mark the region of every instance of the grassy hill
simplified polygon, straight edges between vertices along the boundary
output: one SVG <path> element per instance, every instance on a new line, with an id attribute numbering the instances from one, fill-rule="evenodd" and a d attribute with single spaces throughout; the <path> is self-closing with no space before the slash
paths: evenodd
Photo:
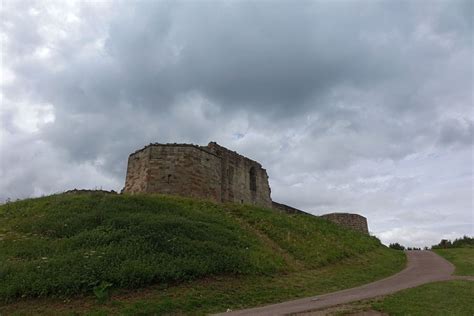
<path id="1" fill-rule="evenodd" d="M 302 214 L 290 215 L 251 206 L 228 204 L 224 205 L 189 199 L 154 195 L 134 196 L 89 193 L 85 194 L 62 194 L 10 203 L 0 206 L 0 299 L 4 307 L 35 297 L 76 297 L 80 295 L 91 295 L 109 286 L 115 289 L 129 290 L 154 285 L 157 297 L 176 291 L 175 300 L 193 284 L 214 299 L 220 289 L 210 290 L 216 284 L 235 285 L 234 294 L 222 299 L 222 307 L 232 301 L 240 307 L 353 286 L 392 274 L 404 266 L 404 254 L 382 246 L 376 238 L 343 228 L 317 217 Z M 202 311 L 219 311 L 219 303 L 214 301 L 200 306 Z M 196 311 L 191 304 L 187 311 L 185 298 L 178 306 L 182 312 Z M 252 293 L 252 289 L 259 295 L 248 297 L 242 293 Z M 271 288 L 258 285 L 263 279 Z M 168 305 L 167 311 L 176 311 Z M 169 291 L 160 294 L 164 287 Z M 277 283 L 285 279 L 284 284 Z"/>
<path id="2" fill-rule="evenodd" d="M 456 269 L 454 274 L 459 275 L 474 276 L 474 247 L 471 246 L 469 247 L 441 249 L 434 249 L 433 251 L 442 256 L 449 261 L 454 264 Z"/>

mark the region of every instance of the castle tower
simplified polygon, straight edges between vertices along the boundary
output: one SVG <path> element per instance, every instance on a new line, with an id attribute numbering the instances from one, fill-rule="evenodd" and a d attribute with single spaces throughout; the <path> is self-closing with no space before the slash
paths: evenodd
<path id="1" fill-rule="evenodd" d="M 123 192 L 132 194 L 137 193 L 157 193 L 209 199 L 219 202 L 228 202 L 252 204 L 270 208 L 272 204 L 270 196 L 270 188 L 266 171 L 259 163 L 219 145 L 214 141 L 205 146 L 200 146 L 189 144 L 151 144 L 129 155 L 125 187 Z"/>

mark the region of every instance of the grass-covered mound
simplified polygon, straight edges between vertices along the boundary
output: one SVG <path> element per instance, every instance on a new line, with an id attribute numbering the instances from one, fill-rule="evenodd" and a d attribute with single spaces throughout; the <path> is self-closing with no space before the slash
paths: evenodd
<path id="1" fill-rule="evenodd" d="M 377 239 L 354 231 L 344 229 L 323 219 L 308 215 L 289 215 L 270 210 L 247 206 L 213 204 L 209 202 L 165 196 L 137 196 L 94 194 L 68 195 L 64 194 L 10 203 L 0 206 L 0 300 L 7 301 L 20 297 L 69 296 L 75 294 L 91 294 L 94 288 L 109 282 L 115 288 L 136 288 L 151 284 L 177 284 L 182 281 L 210 276 L 235 275 L 259 276 L 286 275 L 291 272 L 313 269 L 338 262 L 345 258 L 360 257 L 365 253 L 385 251 L 393 257 L 392 252 L 381 245 Z"/>

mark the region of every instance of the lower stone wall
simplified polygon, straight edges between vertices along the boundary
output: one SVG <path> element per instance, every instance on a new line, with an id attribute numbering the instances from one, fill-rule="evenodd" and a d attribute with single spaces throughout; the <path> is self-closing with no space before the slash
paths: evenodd
<path id="1" fill-rule="evenodd" d="M 89 194 L 111 194 L 113 195 L 118 194 L 117 192 L 113 190 L 109 191 L 100 189 L 74 189 L 66 191 L 62 194 L 72 195 Z"/>
<path id="2" fill-rule="evenodd" d="M 313 215 L 303 211 L 287 205 L 279 203 L 273 201 L 272 204 L 272 208 L 289 214 L 306 214 Z"/>
<path id="3" fill-rule="evenodd" d="M 369 234 L 368 228 L 367 219 L 361 215 L 348 213 L 332 213 L 323 215 L 319 217 L 326 219 L 335 223 L 342 226 L 364 233 Z"/>

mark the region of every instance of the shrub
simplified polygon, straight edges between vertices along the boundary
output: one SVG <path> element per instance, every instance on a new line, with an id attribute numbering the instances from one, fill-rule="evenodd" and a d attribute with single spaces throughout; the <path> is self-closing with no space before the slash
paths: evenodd
<path id="1" fill-rule="evenodd" d="M 397 250 L 401 250 L 401 251 L 405 250 L 405 247 L 398 243 L 392 243 L 389 245 L 389 249 L 390 248 Z"/>

